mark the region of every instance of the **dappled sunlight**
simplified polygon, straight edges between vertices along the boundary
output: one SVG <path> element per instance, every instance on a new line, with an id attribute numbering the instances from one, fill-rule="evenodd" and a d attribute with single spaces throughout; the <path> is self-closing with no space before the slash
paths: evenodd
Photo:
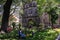
<path id="1" fill-rule="evenodd" d="M 57 31 L 51 30 L 50 30 L 46 33 L 55 33 Z"/>
<path id="2" fill-rule="evenodd" d="M 60 28 L 55 28 L 57 29 L 53 29 L 56 31 L 60 33 Z"/>

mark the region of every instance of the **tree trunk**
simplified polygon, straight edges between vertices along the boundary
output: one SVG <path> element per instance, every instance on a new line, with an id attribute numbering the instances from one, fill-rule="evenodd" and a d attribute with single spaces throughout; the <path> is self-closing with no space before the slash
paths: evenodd
<path id="1" fill-rule="evenodd" d="M 51 24 L 53 30 L 54 27 L 53 22 L 52 24 L 51 22 L 52 26 Z"/>
<path id="2" fill-rule="evenodd" d="M 12 2 L 12 0 L 7 0 L 3 7 L 4 9 L 2 20 L 1 29 L 2 30 L 6 32 L 7 32 L 7 28 L 9 24 L 9 21 L 10 9 Z"/>

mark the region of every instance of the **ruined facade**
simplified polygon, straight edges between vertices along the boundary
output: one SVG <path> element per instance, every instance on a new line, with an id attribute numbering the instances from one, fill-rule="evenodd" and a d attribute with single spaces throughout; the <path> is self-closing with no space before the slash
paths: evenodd
<path id="1" fill-rule="evenodd" d="M 37 9 L 37 5 L 36 1 L 31 1 L 31 2 L 23 4 L 23 8 L 24 14 L 22 16 L 22 25 L 25 27 L 29 26 L 27 27 L 31 26 L 33 25 L 29 25 L 29 22 L 32 21 L 37 24 L 35 25 L 38 26 L 39 26 L 40 20 L 40 18 L 38 16 Z"/>
<path id="2" fill-rule="evenodd" d="M 41 23 L 45 24 L 43 25 L 47 27 L 50 26 L 51 26 L 51 21 L 49 17 L 48 13 L 45 12 L 42 14 L 43 15 L 39 17 L 37 11 L 37 5 L 36 1 L 32 1 L 30 2 L 26 3 L 28 2 L 23 3 L 23 12 L 24 12 L 21 18 L 22 20 L 21 19 L 22 23 L 21 21 L 23 27 L 27 27 L 28 25 L 28 27 L 32 25 L 29 25 L 29 22 L 32 21 L 37 24 L 35 25 L 38 26 L 39 26 L 40 22 Z M 57 24 L 53 24 L 55 25 L 53 26 L 60 27 L 60 16 L 58 14 L 58 19 L 56 20 Z"/>
<path id="3" fill-rule="evenodd" d="M 51 22 L 51 21 L 49 17 L 48 13 L 43 13 L 41 17 L 40 16 L 41 20 L 41 24 L 42 23 L 47 27 L 52 25 Z M 56 24 L 53 24 L 53 27 L 58 27 L 56 28 L 60 27 L 60 15 L 59 13 L 58 18 L 56 21 Z"/>

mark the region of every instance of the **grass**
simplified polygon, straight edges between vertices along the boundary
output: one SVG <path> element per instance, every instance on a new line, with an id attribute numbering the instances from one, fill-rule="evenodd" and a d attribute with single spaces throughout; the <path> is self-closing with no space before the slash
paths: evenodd
<path id="1" fill-rule="evenodd" d="M 58 34 L 58 32 L 54 30 L 50 29 L 48 30 L 44 30 L 40 32 L 36 32 L 34 36 L 34 38 L 33 36 L 30 40 L 55 40 Z M 29 40 L 29 37 L 28 39 Z"/>
<path id="2" fill-rule="evenodd" d="M 35 32 L 34 35 L 31 35 L 31 32 L 30 33 L 31 36 L 25 36 L 27 37 L 23 40 L 55 40 L 57 36 L 60 32 L 60 29 L 45 29 L 47 30 L 37 31 Z M 10 38 L 11 40 L 16 39 L 14 40 L 18 40 L 18 30 L 14 30 L 13 32 L 6 34 L 2 34 L 4 35 L 0 34 L 0 39 L 3 38 L 1 39 L 5 38 L 6 39 Z M 27 31 L 26 33 L 28 33 Z"/>

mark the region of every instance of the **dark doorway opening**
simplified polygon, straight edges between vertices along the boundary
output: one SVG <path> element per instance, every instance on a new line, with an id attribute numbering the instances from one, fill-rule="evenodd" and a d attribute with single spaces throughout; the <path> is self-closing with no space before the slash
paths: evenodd
<path id="1" fill-rule="evenodd" d="M 33 19 L 29 19 L 28 22 L 28 27 L 30 28 L 36 25 L 36 23 Z"/>

